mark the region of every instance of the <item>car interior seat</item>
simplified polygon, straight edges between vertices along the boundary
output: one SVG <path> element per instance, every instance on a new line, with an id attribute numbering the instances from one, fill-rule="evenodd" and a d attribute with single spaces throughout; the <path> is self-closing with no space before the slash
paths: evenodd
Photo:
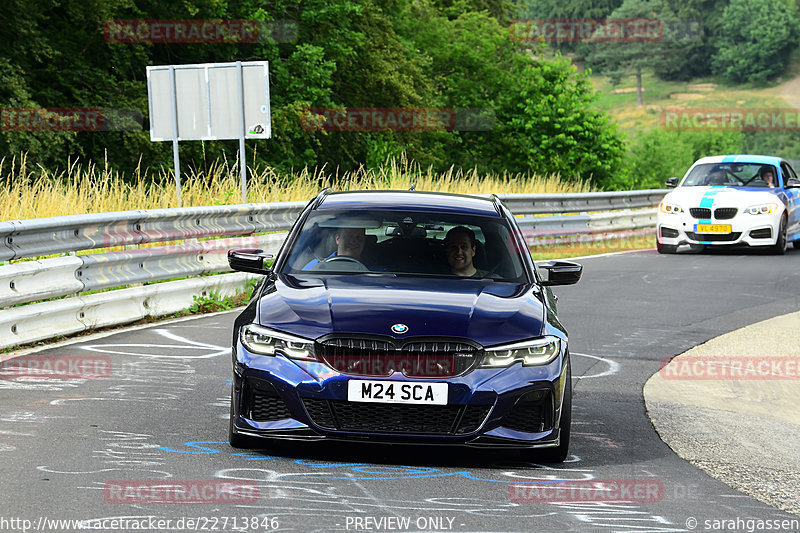
<path id="1" fill-rule="evenodd" d="M 473 259 L 473 264 L 476 269 L 483 270 L 488 270 L 488 263 L 486 251 L 484 243 L 476 239 L 476 251 L 475 255 Z"/>

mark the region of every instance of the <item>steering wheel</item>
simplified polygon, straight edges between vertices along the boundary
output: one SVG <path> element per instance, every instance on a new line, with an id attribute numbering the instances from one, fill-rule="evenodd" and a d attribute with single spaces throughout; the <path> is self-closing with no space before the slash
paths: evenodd
<path id="1" fill-rule="evenodd" d="M 730 171 L 726 169 L 726 175 L 730 178 L 732 178 L 739 181 L 742 186 L 747 185 L 745 184 L 752 180 L 752 178 L 746 182 L 741 178 Z"/>
<path id="2" fill-rule="evenodd" d="M 326 258 L 323 262 L 326 263 L 349 263 L 356 267 L 360 270 L 369 270 L 361 261 L 353 257 L 347 256 L 339 256 L 337 255 Z"/>
<path id="3" fill-rule="evenodd" d="M 757 173 L 756 175 L 746 181 L 739 180 L 742 181 L 742 182 L 742 186 L 745 186 L 751 182 L 758 179 L 759 180 L 764 181 Z"/>

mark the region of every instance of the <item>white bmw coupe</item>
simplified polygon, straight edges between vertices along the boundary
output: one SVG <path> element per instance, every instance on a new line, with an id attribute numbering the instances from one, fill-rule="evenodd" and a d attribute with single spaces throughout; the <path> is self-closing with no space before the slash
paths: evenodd
<path id="1" fill-rule="evenodd" d="M 676 188 L 666 195 L 660 204 L 657 219 L 657 249 L 659 253 L 675 253 L 679 245 L 687 244 L 696 249 L 712 246 L 735 246 L 767 247 L 775 254 L 784 254 L 789 241 L 796 248 L 800 248 L 800 181 L 789 163 L 781 158 L 755 155 L 726 155 L 703 158 L 694 163 L 681 181 L 676 177 L 670 178 L 665 185 Z"/>

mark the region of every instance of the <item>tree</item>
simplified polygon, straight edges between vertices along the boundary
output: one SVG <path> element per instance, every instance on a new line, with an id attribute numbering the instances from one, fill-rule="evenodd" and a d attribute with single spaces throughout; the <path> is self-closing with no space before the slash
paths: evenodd
<path id="1" fill-rule="evenodd" d="M 430 60 L 425 70 L 433 81 L 439 105 L 456 108 L 483 108 L 494 113 L 495 121 L 492 130 L 459 132 L 442 141 L 441 146 L 447 161 L 493 171 L 559 173 L 565 179 L 593 179 L 601 185 L 613 174 L 622 157 L 623 142 L 606 115 L 594 108 L 594 90 L 585 74 L 579 74 L 569 61 L 559 56 L 552 60 L 543 58 L 544 49 L 535 44 L 515 43 L 507 29 L 485 13 L 464 13 L 449 21 L 420 2 L 414 2 L 413 11 L 402 18 L 407 22 L 398 26 L 400 34 L 413 42 L 416 48 L 424 51 Z"/>
<path id="2" fill-rule="evenodd" d="M 762 81 L 780 74 L 786 69 L 791 51 L 797 47 L 800 33 L 800 25 L 797 6 L 794 0 L 732 0 L 722 14 L 721 30 L 717 40 L 717 50 L 712 62 L 715 71 L 735 82 L 753 82 Z"/>
<path id="3" fill-rule="evenodd" d="M 522 20 L 529 19 L 582 20 L 589 19 L 604 19 L 622 4 L 622 0 L 518 0 L 517 5 L 517 18 Z M 571 53 L 578 59 L 584 58 L 590 54 L 592 49 L 592 43 L 579 42 L 561 42 L 549 43 L 550 47 L 566 53 Z"/>
<path id="4" fill-rule="evenodd" d="M 635 34 L 612 41 L 600 41 L 600 32 L 606 30 L 601 27 L 595 35 L 599 38 L 588 58 L 592 67 L 611 78 L 613 83 L 619 83 L 620 79 L 632 73 L 636 76 L 637 100 L 637 105 L 643 105 L 642 88 L 642 68 L 653 68 L 660 62 L 665 44 L 661 37 L 657 33 L 649 34 L 645 33 L 643 37 L 639 37 Z M 608 18 L 608 22 L 619 20 L 623 25 L 632 19 L 638 19 L 644 22 L 657 20 L 665 10 L 662 0 L 624 0 L 621 6 L 615 10 Z"/>
<path id="5" fill-rule="evenodd" d="M 720 17 L 716 15 L 722 12 L 728 4 L 729 0 L 665 0 L 662 15 L 665 26 L 665 43 L 661 59 L 655 66 L 655 74 L 664 80 L 679 80 L 684 81 L 699 77 L 709 76 L 712 71 L 711 60 L 715 51 L 714 44 L 720 32 Z"/>
<path id="6" fill-rule="evenodd" d="M 578 74 L 568 60 L 558 58 L 553 61 L 541 61 L 524 67 L 518 72 L 516 94 L 506 94 L 502 116 L 509 118 L 504 132 L 509 142 L 508 159 L 518 167 L 523 165 L 543 173 L 559 173 L 563 179 L 591 179 L 600 186 L 608 186 L 620 168 L 624 152 L 623 140 L 606 115 L 595 109 L 592 104 L 596 96 L 586 74 Z"/>

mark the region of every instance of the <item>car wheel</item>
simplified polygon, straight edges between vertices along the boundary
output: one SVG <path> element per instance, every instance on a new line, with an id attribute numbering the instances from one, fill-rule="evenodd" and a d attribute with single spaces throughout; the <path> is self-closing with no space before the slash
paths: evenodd
<path id="1" fill-rule="evenodd" d="M 676 253 L 677 249 L 677 245 L 670 245 L 664 244 L 658 241 L 657 242 L 657 249 L 658 253 L 663 254 L 672 254 Z"/>
<path id="2" fill-rule="evenodd" d="M 784 216 L 781 220 L 780 226 L 776 243 L 772 246 L 770 250 L 773 254 L 777 255 L 781 255 L 785 254 L 787 247 L 787 224 L 786 219 Z"/>
<path id="3" fill-rule="evenodd" d="M 800 249 L 800 240 L 796 240 L 792 242 L 794 248 L 796 249 Z"/>
<path id="4" fill-rule="evenodd" d="M 560 423 L 559 425 L 560 443 L 556 448 L 533 449 L 529 459 L 539 462 L 558 463 L 565 461 L 568 456 L 570 438 L 571 426 L 572 386 L 571 365 L 568 359 L 564 398 Z"/>
<path id="5" fill-rule="evenodd" d="M 229 428 L 229 442 L 232 447 L 237 448 L 254 448 L 258 445 L 257 440 L 252 437 L 241 435 L 235 432 L 234 421 L 235 414 L 234 405 L 235 398 L 233 385 L 231 386 Z"/>

